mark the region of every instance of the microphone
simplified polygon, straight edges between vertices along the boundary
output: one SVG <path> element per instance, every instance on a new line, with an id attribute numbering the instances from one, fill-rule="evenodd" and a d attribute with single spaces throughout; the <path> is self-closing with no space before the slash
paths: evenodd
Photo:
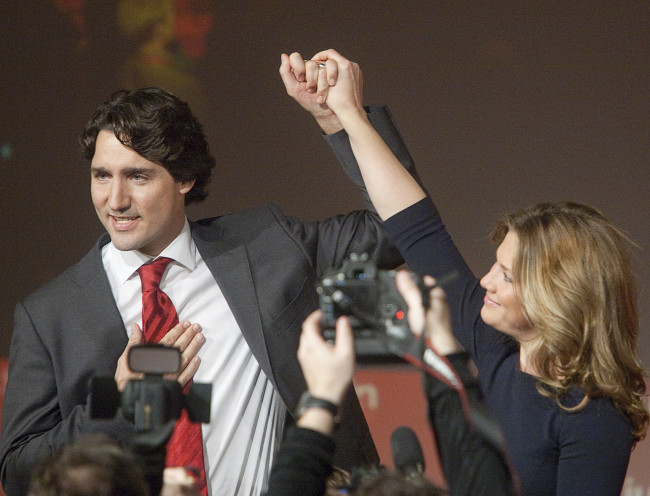
<path id="1" fill-rule="evenodd" d="M 406 426 L 402 426 L 395 429 L 391 435 L 390 443 L 393 460 L 396 470 L 407 478 L 413 478 L 423 476 L 425 465 L 424 457 L 420 443 L 414 431 L 410 428 Z"/>

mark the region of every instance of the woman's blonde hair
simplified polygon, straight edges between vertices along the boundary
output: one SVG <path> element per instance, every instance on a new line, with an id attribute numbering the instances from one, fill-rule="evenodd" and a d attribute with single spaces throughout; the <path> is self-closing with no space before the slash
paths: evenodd
<path id="1" fill-rule="evenodd" d="M 636 440 L 644 439 L 650 416 L 644 402 L 645 372 L 639 361 L 637 343 L 639 331 L 635 282 L 632 274 L 628 239 L 596 209 L 589 206 L 570 202 L 542 203 L 503 218 L 491 235 L 493 241 L 500 243 L 509 231 L 517 235 L 518 245 L 513 264 L 515 290 L 520 298 L 524 315 L 538 332 L 539 339 L 528 357 L 539 380 L 538 387 L 541 393 L 555 398 L 559 405 L 567 411 L 580 411 L 590 398 L 601 395 L 611 398 L 620 410 L 629 420 Z M 575 386 L 581 387 L 585 397 L 577 406 L 562 405 L 562 399 L 568 389 Z"/>

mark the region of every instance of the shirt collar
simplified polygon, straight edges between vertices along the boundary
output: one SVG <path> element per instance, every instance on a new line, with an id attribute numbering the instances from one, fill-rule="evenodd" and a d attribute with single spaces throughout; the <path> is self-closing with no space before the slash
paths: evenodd
<path id="1" fill-rule="evenodd" d="M 189 271 L 195 270 L 197 264 L 196 257 L 196 246 L 192 238 L 188 220 L 186 217 L 183 229 L 175 239 L 160 253 L 159 257 L 169 257 Z M 117 262 L 115 265 L 115 272 L 121 285 L 124 284 L 130 278 L 137 274 L 137 270 L 140 266 L 157 257 L 152 257 L 136 250 L 125 251 L 121 251 L 114 247 L 110 242 L 106 249 L 110 251 L 110 256 Z"/>

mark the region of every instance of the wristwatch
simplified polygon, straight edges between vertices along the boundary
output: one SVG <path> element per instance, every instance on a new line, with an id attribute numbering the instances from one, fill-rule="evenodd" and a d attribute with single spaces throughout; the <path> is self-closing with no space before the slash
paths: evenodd
<path id="1" fill-rule="evenodd" d="M 338 414 L 339 407 L 327 399 L 313 397 L 309 391 L 305 391 L 302 395 L 295 410 L 294 417 L 297 420 L 304 414 L 307 409 L 312 408 L 321 408 L 330 412 L 333 417 L 334 423 L 338 424 L 340 422 L 340 418 Z"/>

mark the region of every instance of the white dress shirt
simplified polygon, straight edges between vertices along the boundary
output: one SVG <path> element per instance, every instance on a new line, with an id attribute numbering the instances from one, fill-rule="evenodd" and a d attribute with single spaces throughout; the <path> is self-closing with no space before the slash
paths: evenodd
<path id="1" fill-rule="evenodd" d="M 163 275 L 160 287 L 174 303 L 180 321 L 186 320 L 200 324 L 206 340 L 198 353 L 201 363 L 194 377 L 195 382 L 212 384 L 211 420 L 209 424 L 202 424 L 203 443 L 209 494 L 227 496 L 258 495 L 265 491 L 273 457 L 282 435 L 286 408 L 249 348 L 229 306 L 212 274 L 206 265 L 192 239 L 187 219 L 182 232 L 160 255 L 174 260 Z M 130 324 L 135 322 L 142 328 L 141 284 L 137 269 L 152 257 L 136 251 L 119 251 L 110 242 L 102 249 L 102 258 L 118 308 L 122 316 L 126 332 L 130 335 Z"/>

